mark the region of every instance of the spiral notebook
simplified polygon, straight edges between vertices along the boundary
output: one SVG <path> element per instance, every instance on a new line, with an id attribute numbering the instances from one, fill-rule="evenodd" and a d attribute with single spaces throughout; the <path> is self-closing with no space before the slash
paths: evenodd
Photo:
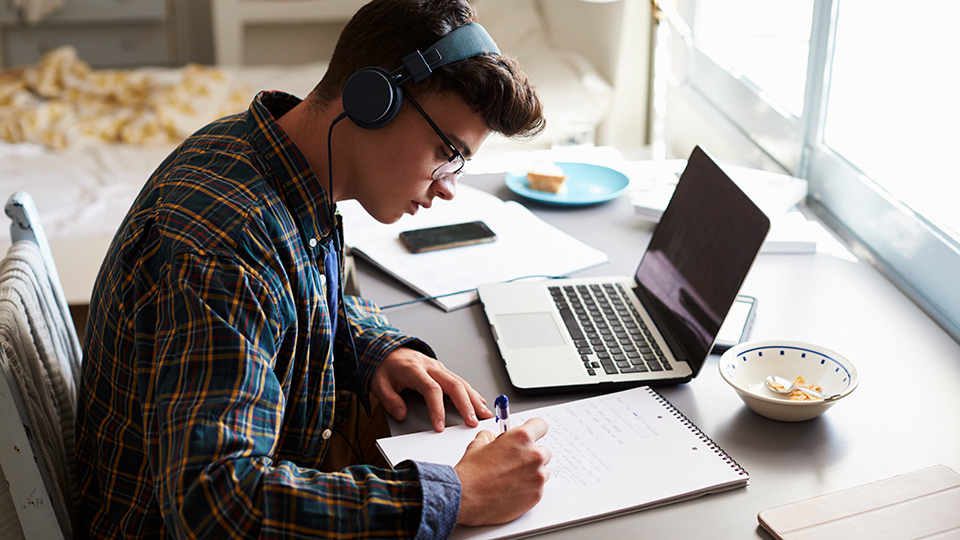
<path id="1" fill-rule="evenodd" d="M 533 417 L 542 417 L 549 425 L 548 434 L 540 441 L 551 449 L 553 457 L 549 465 L 551 475 L 540 503 L 515 521 L 499 526 L 454 529 L 453 539 L 486 539 L 523 537 L 745 486 L 749 479 L 748 473 L 666 399 L 650 387 L 637 387 L 629 390 L 511 414 L 514 427 Z M 455 466 L 479 429 L 498 430 L 493 420 L 485 420 L 478 428 L 450 427 L 441 433 L 423 432 L 377 440 L 377 446 L 392 466 L 409 459 Z"/>

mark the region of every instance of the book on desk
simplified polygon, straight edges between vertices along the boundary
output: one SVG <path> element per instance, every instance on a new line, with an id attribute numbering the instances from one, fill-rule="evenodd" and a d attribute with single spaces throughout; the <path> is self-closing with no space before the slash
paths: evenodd
<path id="1" fill-rule="evenodd" d="M 763 254 L 780 253 L 790 253 L 799 254 L 816 252 L 817 242 L 827 234 L 819 222 L 807 220 L 795 207 L 808 195 L 808 183 L 804 180 L 786 175 L 731 165 L 720 165 L 724 170 L 771 219 L 771 230 L 761 250 Z M 645 189 L 638 189 L 631 194 L 631 201 L 636 215 L 642 219 L 657 223 L 670 200 L 677 182 L 679 171 L 686 165 L 686 160 L 668 160 L 660 162 L 637 162 L 632 172 L 634 176 L 649 184 Z"/>

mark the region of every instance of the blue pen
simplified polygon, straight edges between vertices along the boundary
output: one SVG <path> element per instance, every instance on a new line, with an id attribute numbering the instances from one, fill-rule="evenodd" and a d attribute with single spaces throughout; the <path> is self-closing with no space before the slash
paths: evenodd
<path id="1" fill-rule="evenodd" d="M 494 405 L 496 416 L 496 421 L 500 423 L 501 433 L 503 433 L 510 429 L 509 412 L 509 401 L 506 395 L 501 394 L 495 401 Z"/>

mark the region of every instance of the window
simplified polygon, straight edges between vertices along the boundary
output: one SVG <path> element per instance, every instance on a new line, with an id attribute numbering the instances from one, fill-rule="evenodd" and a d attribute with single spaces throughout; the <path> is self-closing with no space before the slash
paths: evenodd
<path id="1" fill-rule="evenodd" d="M 866 249 L 865 254 L 960 341 L 960 235 L 960 176 L 953 156 L 960 152 L 960 100 L 956 95 L 959 79 L 955 66 L 960 65 L 960 37 L 952 29 L 960 18 L 960 1 L 933 0 L 907 8 L 903 3 L 879 0 L 681 0 L 678 9 L 693 30 L 694 68 L 688 86 L 748 141 L 786 171 L 809 180 L 812 205 Z"/>
<path id="2" fill-rule="evenodd" d="M 696 17 L 696 42 L 703 52 L 731 74 L 738 74 L 757 93 L 764 93 L 773 104 L 784 108 L 786 114 L 799 117 L 802 111 L 813 0 L 772 1 L 768 0 L 742 0 L 732 3 L 728 0 L 702 0 L 698 3 Z"/>
<path id="3" fill-rule="evenodd" d="M 952 0 L 929 1 L 912 16 L 895 9 L 878 9 L 875 0 L 844 0 L 840 2 L 822 142 L 848 160 L 905 205 L 933 221 L 956 241 L 960 236 L 960 214 L 956 207 L 960 197 L 949 197 L 946 189 L 959 179 L 954 157 L 960 150 L 960 102 L 956 93 L 960 80 L 955 70 L 960 63 L 960 39 L 955 32 L 956 23 L 960 20 L 960 3 Z"/>

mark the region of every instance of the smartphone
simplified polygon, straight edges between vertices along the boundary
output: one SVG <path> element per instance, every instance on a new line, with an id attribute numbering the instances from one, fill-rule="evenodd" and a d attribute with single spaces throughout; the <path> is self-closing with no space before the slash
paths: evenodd
<path id="1" fill-rule="evenodd" d="M 720 329 L 712 351 L 713 354 L 719 354 L 734 346 L 746 340 L 752 327 L 755 315 L 757 300 L 753 296 L 739 295 L 731 308 Z"/>
<path id="2" fill-rule="evenodd" d="M 419 253 L 496 241 L 496 234 L 482 221 L 464 223 L 406 231 L 399 233 L 399 238 L 408 250 L 413 253 Z"/>

